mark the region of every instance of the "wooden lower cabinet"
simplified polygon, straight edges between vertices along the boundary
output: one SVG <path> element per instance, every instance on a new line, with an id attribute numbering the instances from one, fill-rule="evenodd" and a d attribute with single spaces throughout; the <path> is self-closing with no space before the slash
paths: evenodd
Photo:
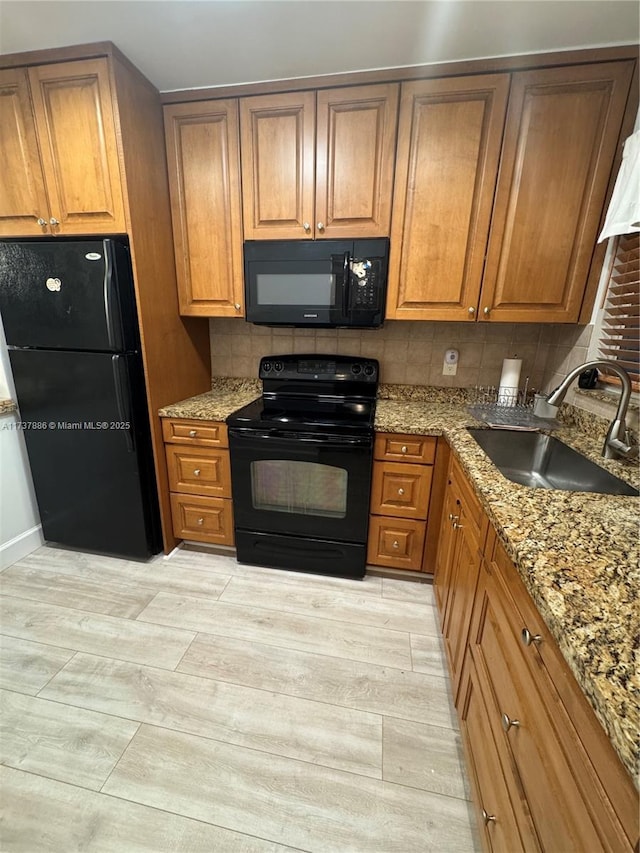
<path id="1" fill-rule="evenodd" d="M 440 546 L 434 582 L 437 603 L 439 607 L 445 648 L 450 668 L 455 696 L 459 685 L 478 576 L 482 558 L 482 551 L 488 527 L 488 522 L 478 499 L 468 485 L 458 461 L 452 456 L 449 469 L 440 536 Z"/>
<path id="2" fill-rule="evenodd" d="M 528 593 L 516 569 L 485 515 L 455 458 L 450 467 L 440 541 L 440 555 L 434 581 L 475 806 L 485 850 L 510 852 L 543 850 L 552 853 L 638 850 L 638 793 Z"/>
<path id="3" fill-rule="evenodd" d="M 171 493 L 171 505 L 173 532 L 177 538 L 212 544 L 234 545 L 233 509 L 231 495 L 230 465 L 226 424 L 221 423 L 181 419 L 164 419 L 163 430 Z"/>
<path id="4" fill-rule="evenodd" d="M 423 572 L 424 560 L 424 550 L 429 515 L 433 515 L 430 505 L 437 441 L 436 437 L 383 433 L 378 433 L 375 438 L 373 475 L 372 479 L 367 562 L 372 565 Z"/>
<path id="5" fill-rule="evenodd" d="M 524 799 L 515 789 L 513 785 L 509 786 L 502 768 L 497 746 L 489 721 L 489 716 L 472 660 L 468 655 L 462 675 L 458 705 L 458 711 L 468 773 L 475 794 L 474 803 L 477 820 L 485 849 L 510 853 L 520 850 L 539 850 L 537 841 Z"/>

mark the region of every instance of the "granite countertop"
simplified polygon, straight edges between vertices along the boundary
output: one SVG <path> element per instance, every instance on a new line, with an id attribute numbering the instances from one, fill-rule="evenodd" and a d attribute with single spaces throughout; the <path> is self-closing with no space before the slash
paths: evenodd
<path id="1" fill-rule="evenodd" d="M 546 624 L 633 780 L 638 778 L 637 734 L 640 726 L 637 697 L 638 675 L 633 662 L 639 628 L 638 605 L 640 586 L 638 531 L 640 516 L 640 498 L 528 488 L 503 477 L 465 428 L 482 425 L 466 411 L 466 391 L 455 389 L 434 389 L 403 386 L 381 386 L 377 405 L 375 425 L 377 431 L 444 436 L 460 462 Z M 160 416 L 220 420 L 260 394 L 260 383 L 250 380 L 214 379 L 212 391 L 160 410 Z M 640 488 L 640 472 L 637 465 L 600 457 L 602 443 L 591 416 L 568 405 L 561 410 L 564 421 L 554 435 L 615 474 Z"/>
<path id="2" fill-rule="evenodd" d="M 13 400 L 9 399 L 0 398 L 0 415 L 7 414 L 17 410 L 17 404 Z"/>

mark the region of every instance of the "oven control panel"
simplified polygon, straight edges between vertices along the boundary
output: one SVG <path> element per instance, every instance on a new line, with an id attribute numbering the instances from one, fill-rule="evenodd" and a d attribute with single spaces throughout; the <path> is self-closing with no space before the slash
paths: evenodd
<path id="1" fill-rule="evenodd" d="M 379 362 L 373 359 L 336 355 L 325 356 L 312 354 L 306 355 L 285 354 L 263 357 L 260 362 L 259 379 L 271 379 L 317 381 L 354 381 L 375 384 L 379 378 Z"/>

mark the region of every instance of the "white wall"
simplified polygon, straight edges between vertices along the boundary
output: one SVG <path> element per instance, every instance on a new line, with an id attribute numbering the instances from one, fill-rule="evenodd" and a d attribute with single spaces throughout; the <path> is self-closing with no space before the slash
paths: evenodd
<path id="1" fill-rule="evenodd" d="M 43 539 L 23 433 L 17 426 L 20 420 L 17 412 L 0 415 L 0 570 L 22 558 L 42 544 Z M 0 322 L 0 399 L 15 399 L 15 392 L 3 328 Z"/>

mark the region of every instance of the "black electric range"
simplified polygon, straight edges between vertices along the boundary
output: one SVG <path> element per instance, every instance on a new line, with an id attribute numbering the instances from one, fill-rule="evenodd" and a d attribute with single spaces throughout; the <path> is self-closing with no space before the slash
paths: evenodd
<path id="1" fill-rule="evenodd" d="M 259 375 L 263 383 L 263 396 L 228 416 L 237 559 L 253 564 L 349 577 L 363 577 L 365 570 L 373 448 L 375 407 L 379 370 L 377 360 L 337 355 L 286 355 L 261 358 Z"/>

